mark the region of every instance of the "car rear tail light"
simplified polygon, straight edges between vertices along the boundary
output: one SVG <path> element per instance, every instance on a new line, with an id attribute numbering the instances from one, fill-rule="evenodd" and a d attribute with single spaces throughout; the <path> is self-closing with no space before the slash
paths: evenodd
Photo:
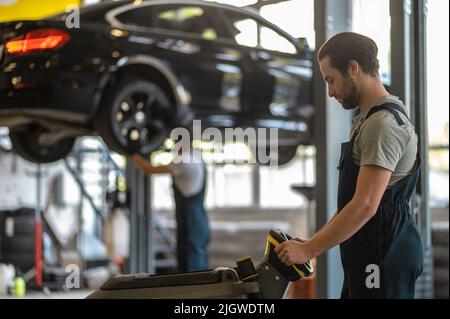
<path id="1" fill-rule="evenodd" d="M 40 51 L 50 49 L 54 49 L 60 47 L 66 43 L 70 40 L 70 35 L 63 31 L 63 30 L 51 28 L 45 28 L 31 31 L 26 34 L 24 39 L 12 40 L 6 43 L 6 49 L 9 54 L 24 54 L 35 51 Z"/>

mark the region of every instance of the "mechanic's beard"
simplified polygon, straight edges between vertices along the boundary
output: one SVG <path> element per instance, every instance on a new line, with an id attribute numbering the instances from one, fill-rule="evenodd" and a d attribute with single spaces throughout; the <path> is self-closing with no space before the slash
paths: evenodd
<path id="1" fill-rule="evenodd" d="M 342 105 L 344 109 L 349 110 L 356 108 L 358 106 L 360 98 L 360 95 L 356 87 L 352 82 L 351 84 L 350 91 L 348 95 L 343 100 L 343 101 Z"/>

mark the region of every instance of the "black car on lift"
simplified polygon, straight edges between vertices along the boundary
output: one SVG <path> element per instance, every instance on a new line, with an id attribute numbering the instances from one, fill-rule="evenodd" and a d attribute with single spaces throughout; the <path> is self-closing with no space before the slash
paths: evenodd
<path id="1" fill-rule="evenodd" d="M 0 126 L 8 126 L 14 151 L 26 159 L 40 163 L 52 162 L 63 158 L 70 152 L 76 137 L 84 135 L 100 135 L 111 149 L 127 155 L 138 148 L 142 154 L 149 154 L 160 146 L 173 127 L 189 124 L 193 117 L 202 120 L 202 127 L 254 127 L 279 128 L 279 163 L 283 164 L 293 158 L 298 144 L 309 144 L 313 112 L 312 101 L 312 63 L 313 53 L 301 39 L 295 39 L 252 11 L 215 3 L 193 0 L 148 1 L 116 1 L 80 8 L 80 24 L 78 28 L 69 28 L 72 11 L 38 21 L 17 21 L 0 24 Z"/>

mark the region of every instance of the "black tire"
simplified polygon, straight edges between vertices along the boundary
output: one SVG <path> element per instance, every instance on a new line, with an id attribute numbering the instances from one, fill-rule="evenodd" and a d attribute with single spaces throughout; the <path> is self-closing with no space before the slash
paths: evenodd
<path id="1" fill-rule="evenodd" d="M 159 86 L 145 79 L 133 78 L 126 78 L 108 90 L 97 113 L 95 120 L 96 129 L 110 149 L 119 153 L 129 155 L 135 153 L 139 153 L 143 155 L 148 155 L 160 147 L 169 133 L 169 129 L 170 117 L 174 115 L 175 111 L 166 94 Z"/>
<path id="2" fill-rule="evenodd" d="M 39 139 L 41 135 L 48 132 L 46 129 L 38 125 L 32 124 L 34 125 L 28 125 L 19 129 L 10 131 L 9 135 L 11 140 L 14 152 L 23 158 L 34 163 L 42 164 L 54 162 L 64 158 L 69 154 L 75 141 L 75 138 L 65 138 L 50 146 L 45 146 L 39 145 Z"/>
<path id="3" fill-rule="evenodd" d="M 1 248 L 3 254 L 22 253 L 33 253 L 35 249 L 35 242 L 34 233 L 29 236 L 16 236 L 12 238 L 7 237 L 2 239 Z"/>

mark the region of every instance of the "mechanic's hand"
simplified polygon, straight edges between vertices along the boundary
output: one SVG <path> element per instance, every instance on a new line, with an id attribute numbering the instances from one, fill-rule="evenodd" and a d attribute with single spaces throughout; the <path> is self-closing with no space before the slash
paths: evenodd
<path id="1" fill-rule="evenodd" d="M 292 240 L 286 241 L 280 244 L 275 248 L 275 252 L 280 260 L 287 266 L 291 266 L 293 264 L 303 264 L 310 260 L 312 257 L 307 246 L 307 244 L 297 241 L 298 238 Z"/>
<path id="2" fill-rule="evenodd" d="M 300 243 L 306 243 L 307 241 L 307 239 L 296 237 L 295 238 L 291 239 Z"/>

